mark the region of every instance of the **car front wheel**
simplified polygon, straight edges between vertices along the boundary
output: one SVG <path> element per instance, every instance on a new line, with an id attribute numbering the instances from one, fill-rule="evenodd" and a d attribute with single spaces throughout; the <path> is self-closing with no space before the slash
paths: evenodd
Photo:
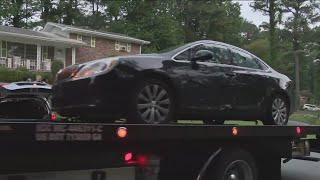
<path id="1" fill-rule="evenodd" d="M 271 104 L 269 104 L 269 106 L 267 110 L 267 116 L 264 122 L 262 122 L 266 125 L 285 125 L 288 123 L 289 113 L 288 102 L 282 96 L 278 95 L 272 98 Z"/>
<path id="2" fill-rule="evenodd" d="M 148 79 L 143 81 L 142 81 L 134 91 L 131 103 L 129 107 L 129 113 L 128 122 L 131 122 L 147 124 L 161 124 L 170 122 L 173 120 L 174 110 L 175 105 L 173 92 L 171 88 L 167 84 L 160 80 L 154 79 Z"/>

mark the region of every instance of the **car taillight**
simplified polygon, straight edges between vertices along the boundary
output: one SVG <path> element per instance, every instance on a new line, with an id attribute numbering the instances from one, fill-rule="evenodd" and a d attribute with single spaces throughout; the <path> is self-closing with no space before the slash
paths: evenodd
<path id="1" fill-rule="evenodd" d="M 124 160 L 127 162 L 132 160 L 133 156 L 134 155 L 130 152 L 128 152 L 124 154 Z"/>
<path id="2" fill-rule="evenodd" d="M 301 133 L 301 128 L 300 127 L 296 127 L 296 132 L 299 136 Z"/>
<path id="3" fill-rule="evenodd" d="M 56 115 L 53 113 L 51 113 L 51 120 L 55 120 L 56 119 Z"/>
<path id="4" fill-rule="evenodd" d="M 237 127 L 233 127 L 232 129 L 232 133 L 234 136 L 238 135 L 238 128 Z"/>
<path id="5" fill-rule="evenodd" d="M 77 65 L 73 65 L 68 67 L 67 67 L 63 69 L 60 69 L 58 73 L 57 72 L 56 80 L 61 80 L 66 79 L 70 77 L 74 76 L 75 72 L 78 70 L 79 66 Z"/>

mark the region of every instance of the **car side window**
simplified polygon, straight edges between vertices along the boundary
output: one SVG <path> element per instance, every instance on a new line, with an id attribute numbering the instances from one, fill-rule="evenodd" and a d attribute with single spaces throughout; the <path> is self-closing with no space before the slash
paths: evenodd
<path id="1" fill-rule="evenodd" d="M 232 55 L 233 55 L 232 60 L 232 64 L 235 64 L 233 65 L 244 67 L 256 69 L 262 69 L 261 67 L 255 58 L 248 54 L 241 51 L 235 50 L 236 49 L 231 49 Z"/>
<path id="2" fill-rule="evenodd" d="M 194 56 L 197 51 L 202 50 L 209 50 L 212 54 L 213 58 L 208 60 L 198 61 L 201 62 L 207 62 L 221 64 L 231 64 L 231 59 L 230 52 L 226 46 L 215 44 L 204 44 L 197 46 L 193 48 L 192 47 L 192 52 L 191 56 Z"/>
<path id="3" fill-rule="evenodd" d="M 188 49 L 184 51 L 179 54 L 173 58 L 176 60 L 185 61 L 189 61 L 191 56 L 191 49 Z"/>

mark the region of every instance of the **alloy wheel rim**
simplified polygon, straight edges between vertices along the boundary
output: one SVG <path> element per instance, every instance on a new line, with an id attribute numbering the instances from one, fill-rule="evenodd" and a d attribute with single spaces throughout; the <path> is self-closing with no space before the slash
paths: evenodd
<path id="1" fill-rule="evenodd" d="M 237 160 L 233 162 L 226 168 L 224 175 L 224 180 L 253 180 L 253 175 L 252 170 L 249 165 L 249 164 L 242 160 Z"/>
<path id="2" fill-rule="evenodd" d="M 275 123 L 275 124 L 279 125 L 283 125 L 286 121 L 287 117 L 287 110 L 285 102 L 283 100 L 279 98 L 278 98 L 274 100 L 272 106 L 272 116 Z"/>
<path id="3" fill-rule="evenodd" d="M 137 109 L 142 119 L 146 122 L 150 124 L 157 124 L 162 122 L 166 120 L 167 114 L 168 116 L 170 105 L 170 99 L 168 93 L 165 89 L 160 86 L 156 84 L 147 84 L 142 90 L 139 94 L 138 97 Z"/>

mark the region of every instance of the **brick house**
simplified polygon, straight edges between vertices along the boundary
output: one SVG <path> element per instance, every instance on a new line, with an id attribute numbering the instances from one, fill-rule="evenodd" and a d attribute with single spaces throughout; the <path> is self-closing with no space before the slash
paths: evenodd
<path id="1" fill-rule="evenodd" d="M 71 26 L 48 22 L 42 31 L 37 31 L 0 25 L 0 66 L 4 66 L 8 68 L 13 68 L 24 67 L 31 70 L 47 71 L 51 71 L 51 62 L 55 60 L 60 60 L 64 62 L 65 66 L 110 56 L 133 54 L 140 54 L 142 45 L 151 43 L 150 42 L 119 34 L 92 30 Z"/>
<path id="2" fill-rule="evenodd" d="M 120 34 L 108 32 L 98 31 L 89 29 L 85 29 L 73 26 L 61 24 L 54 23 L 48 22 L 43 30 L 45 32 L 54 33 L 64 37 L 79 41 L 86 43 L 87 46 L 77 47 L 71 47 L 66 49 L 66 60 L 65 58 L 66 65 L 68 65 L 76 63 L 80 63 L 96 59 L 111 56 L 121 55 L 136 54 L 141 54 L 141 49 L 143 44 L 149 44 L 150 42 L 128 36 Z"/>

